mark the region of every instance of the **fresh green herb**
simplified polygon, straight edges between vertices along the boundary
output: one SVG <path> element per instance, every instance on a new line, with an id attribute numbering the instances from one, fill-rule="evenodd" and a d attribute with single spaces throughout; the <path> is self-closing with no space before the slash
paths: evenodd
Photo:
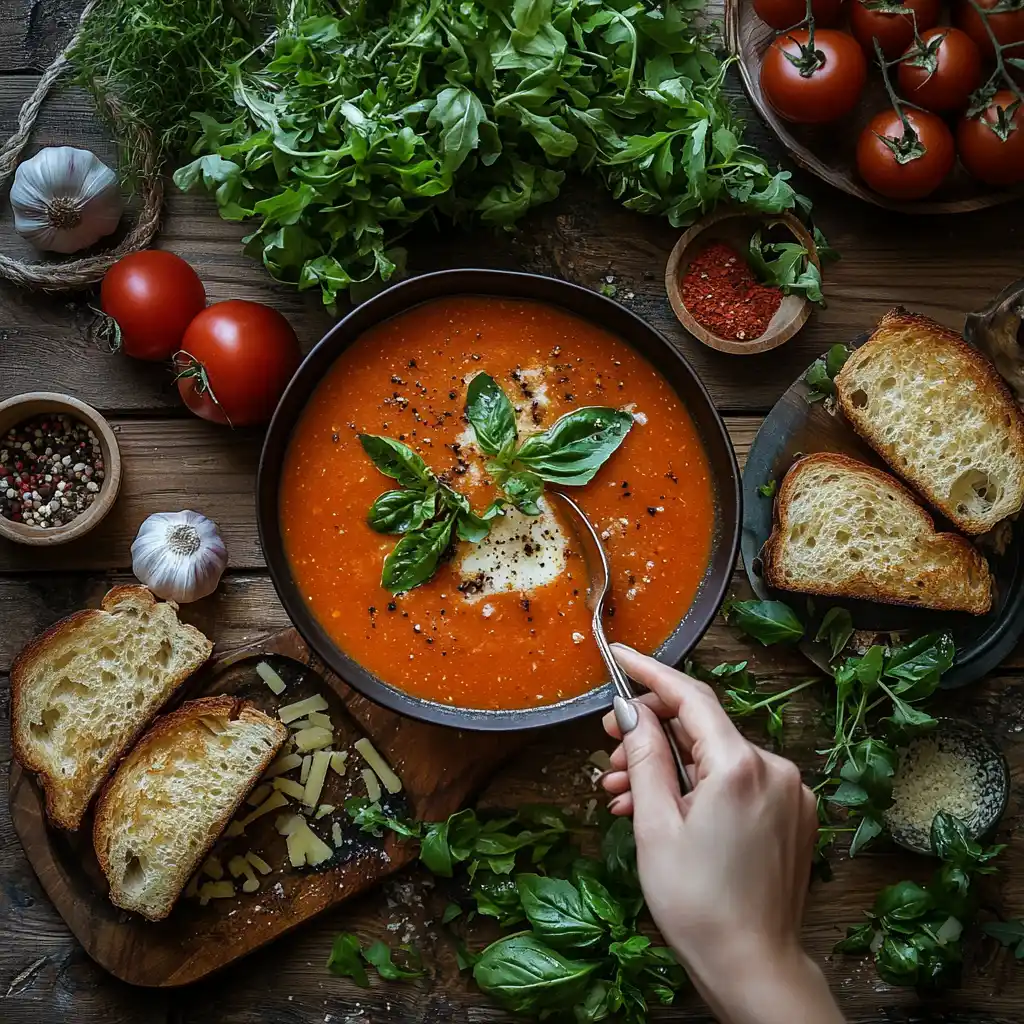
<path id="1" fill-rule="evenodd" d="M 824 306 L 824 299 L 821 289 L 821 277 L 819 269 L 809 258 L 808 249 L 796 242 L 763 242 L 759 228 L 751 238 L 748 249 L 748 259 L 752 269 L 760 281 L 780 288 L 784 294 L 797 294 L 805 296 L 809 300 Z"/>
<path id="2" fill-rule="evenodd" d="M 545 481 L 567 487 L 587 484 L 623 441 L 634 423 L 630 413 L 604 407 L 582 407 L 563 415 L 547 430 L 531 434 L 519 443 L 513 406 L 498 383 L 485 372 L 473 377 L 467 392 L 466 415 L 474 430 L 478 447 L 493 458 L 486 466 L 510 503 L 527 515 L 539 515 L 538 503 Z"/>
<path id="3" fill-rule="evenodd" d="M 835 661 L 846 646 L 854 632 L 852 617 L 846 609 L 833 607 L 825 615 L 814 638 L 816 642 L 827 641 L 830 647 L 830 661 Z"/>
<path id="4" fill-rule="evenodd" d="M 335 938 L 327 966 L 332 973 L 344 977 L 351 977 L 360 987 L 368 987 L 369 981 L 364 963 L 373 966 L 384 980 L 404 980 L 422 977 L 424 973 L 418 952 L 409 946 L 401 947 L 410 961 L 410 967 L 402 967 L 394 963 L 392 951 L 386 943 L 378 940 L 364 950 L 357 936 L 351 933 L 341 933 Z"/>
<path id="5" fill-rule="evenodd" d="M 243 49 L 219 34 L 228 56 L 199 36 L 197 52 L 169 68 L 151 67 L 149 116 L 155 130 L 185 136 L 180 104 L 165 114 L 155 99 L 167 88 L 178 98 L 201 70 L 209 81 L 197 99 L 195 160 L 177 170 L 173 180 L 183 189 L 201 187 L 213 194 L 224 219 L 256 221 L 245 246 L 279 281 L 320 290 L 328 306 L 355 283 L 391 279 L 398 262 L 396 244 L 415 221 L 433 215 L 509 228 L 533 207 L 556 198 L 566 173 L 595 174 L 625 207 L 687 225 L 723 201 L 770 213 L 809 205 L 789 185 L 789 171 L 774 171 L 744 140 L 723 88 L 727 67 L 710 35 L 698 26 L 699 4 L 626 4 L 604 0 L 529 0 L 508 4 L 407 0 L 340 9 L 326 0 L 294 0 L 262 41 Z M 116 47 L 133 28 L 128 0 L 116 0 L 103 61 L 91 57 L 80 66 L 84 76 L 123 65 Z M 173 33 L 182 20 L 165 0 L 164 22 Z"/>
<path id="6" fill-rule="evenodd" d="M 767 646 L 777 643 L 794 643 L 804 636 L 804 628 L 793 609 L 783 602 L 772 600 L 751 600 L 741 601 L 729 600 L 723 607 L 723 615 L 728 623 Z"/>
<path id="7" fill-rule="evenodd" d="M 480 516 L 473 512 L 465 496 L 441 483 L 419 455 L 397 440 L 383 436 L 360 434 L 359 438 L 364 450 L 379 471 L 400 483 L 403 488 L 384 492 L 373 502 L 367 517 L 368 524 L 377 532 L 404 535 L 385 559 L 382 574 L 382 585 L 394 594 L 408 591 L 430 579 L 448 550 L 454 534 L 463 540 L 478 542 L 489 534 L 489 520 L 500 513 L 500 506 L 494 504 Z"/>
<path id="8" fill-rule="evenodd" d="M 685 666 L 686 672 L 715 686 L 726 710 L 733 718 L 743 718 L 762 712 L 766 714 L 766 730 L 770 738 L 781 744 L 784 728 L 784 713 L 791 697 L 817 683 L 816 679 L 805 680 L 777 693 L 761 689 L 758 681 L 748 670 L 746 661 L 735 663 L 722 663 L 707 671 L 694 661 L 688 661 Z"/>
<path id="9" fill-rule="evenodd" d="M 962 961 L 962 934 L 975 918 L 977 907 L 971 888 L 976 877 L 995 872 L 990 863 L 1002 850 L 1002 845 L 985 849 L 971 839 L 964 823 L 951 815 L 939 813 L 932 824 L 932 845 L 942 863 L 926 887 L 907 880 L 883 889 L 877 898 L 866 923 L 848 928 L 846 937 L 836 945 L 835 951 L 850 954 L 872 954 L 880 978 L 888 984 L 930 990 L 958 986 Z M 1008 944 L 1015 940 L 1011 929 L 1001 932 Z"/>
<path id="10" fill-rule="evenodd" d="M 987 935 L 997 940 L 1002 946 L 1013 949 L 1015 959 L 1024 959 L 1024 922 L 1017 920 L 1001 921 L 987 922 L 982 925 L 982 931 Z"/>
<path id="11" fill-rule="evenodd" d="M 159 173 L 164 162 L 184 154 L 201 130 L 191 112 L 205 110 L 215 120 L 230 117 L 234 107 L 230 86 L 230 66 L 245 59 L 255 43 L 252 22 L 264 5 L 253 0 L 234 0 L 230 4 L 215 0 L 104 0 L 90 13 L 69 56 L 76 83 L 92 92 L 98 109 L 111 126 L 122 150 L 122 170 L 132 179 L 143 173 Z M 157 167 L 148 167 L 140 130 L 156 135 Z M 116 105 L 120 116 L 113 118 L 112 107 Z"/>
<path id="12" fill-rule="evenodd" d="M 480 914 L 494 919 L 501 929 L 517 929 L 474 954 L 460 941 L 457 953 L 460 970 L 472 969 L 477 986 L 506 1010 L 543 1019 L 584 1022 L 616 1017 L 630 1024 L 646 1024 L 650 1000 L 669 1006 L 686 984 L 686 976 L 670 950 L 654 945 L 636 926 L 644 905 L 636 867 L 635 844 L 629 819 L 611 819 L 601 839 L 601 860 L 581 858 L 570 844 L 570 824 L 561 812 L 545 807 L 526 807 L 511 815 L 480 819 L 472 810 L 461 811 L 442 822 L 422 823 L 397 820 L 366 800 L 352 800 L 345 809 L 360 828 L 379 835 L 385 828 L 420 841 L 420 859 L 435 873 L 450 878 L 458 867 Z M 449 904 L 442 917 L 447 923 L 461 916 L 459 905 Z"/>
<path id="13" fill-rule="evenodd" d="M 601 295 L 610 298 L 614 298 L 617 293 L 617 289 L 614 284 L 605 282 L 601 284 L 598 290 Z"/>
<path id="14" fill-rule="evenodd" d="M 758 486 L 758 491 L 761 496 L 771 499 L 775 497 L 778 485 L 776 479 L 774 477 L 766 483 Z"/>
<path id="15" fill-rule="evenodd" d="M 804 378 L 809 390 L 805 401 L 812 403 L 834 396 L 836 392 L 834 379 L 850 356 L 851 350 L 843 344 L 837 344 L 832 346 L 824 356 L 816 359 L 805 373 Z"/>

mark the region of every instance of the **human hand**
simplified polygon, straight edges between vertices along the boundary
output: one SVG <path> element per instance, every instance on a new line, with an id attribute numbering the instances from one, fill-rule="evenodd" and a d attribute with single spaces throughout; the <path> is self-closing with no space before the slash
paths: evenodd
<path id="1" fill-rule="evenodd" d="M 621 645 L 613 645 L 615 658 L 627 673 L 651 691 L 634 701 L 617 704 L 619 715 L 609 713 L 603 723 L 608 734 L 623 741 L 611 756 L 612 769 L 603 780 L 612 813 L 633 816 L 640 880 L 650 913 L 662 934 L 681 958 L 707 1002 L 732 1024 L 773 1021 L 826 1023 L 842 1020 L 818 970 L 801 951 L 799 936 L 817 825 L 816 802 L 794 763 L 758 748 L 741 736 L 709 686 Z M 659 718 L 671 720 L 688 758 L 692 792 L 683 796 Z M 631 710 L 635 709 L 636 725 L 623 734 Z M 770 1017 L 765 1012 L 765 999 L 775 1002 Z"/>

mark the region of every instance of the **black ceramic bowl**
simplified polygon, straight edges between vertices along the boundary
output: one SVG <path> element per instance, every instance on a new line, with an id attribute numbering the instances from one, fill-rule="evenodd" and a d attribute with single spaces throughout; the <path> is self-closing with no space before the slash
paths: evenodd
<path id="1" fill-rule="evenodd" d="M 521 273 L 485 270 L 452 270 L 420 276 L 392 287 L 361 305 L 337 324 L 306 358 L 289 385 L 273 417 L 262 452 L 257 487 L 257 506 L 260 540 L 275 588 L 287 613 L 310 646 L 328 666 L 360 693 L 384 706 L 420 720 L 476 730 L 508 730 L 537 727 L 571 720 L 609 707 L 612 694 L 610 683 L 560 703 L 520 710 L 498 711 L 460 708 L 415 697 L 381 681 L 337 647 L 310 612 L 293 579 L 282 542 L 278 505 L 282 466 L 293 428 L 306 404 L 334 361 L 356 338 L 375 325 L 433 298 L 462 294 L 480 294 L 529 299 L 557 305 L 616 334 L 643 354 L 665 377 L 682 399 L 698 429 L 710 466 L 715 499 L 715 527 L 710 562 L 692 606 L 655 656 L 666 663 L 677 664 L 695 646 L 713 619 L 725 595 L 738 551 L 740 523 L 740 478 L 735 456 L 723 423 L 701 381 L 681 354 L 649 325 L 618 304 L 590 290 L 552 278 Z"/>

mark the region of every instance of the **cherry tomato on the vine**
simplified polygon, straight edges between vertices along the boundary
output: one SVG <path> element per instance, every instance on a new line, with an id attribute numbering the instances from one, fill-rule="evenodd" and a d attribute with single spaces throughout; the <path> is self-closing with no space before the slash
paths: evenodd
<path id="1" fill-rule="evenodd" d="M 852 36 L 836 30 L 826 29 L 814 31 L 812 51 L 807 28 L 777 36 L 766 52 L 762 63 L 760 81 L 763 93 L 774 110 L 786 120 L 797 123 L 816 124 L 834 121 L 846 116 L 856 107 L 864 87 L 867 75 L 867 66 L 863 53 Z"/>
<path id="2" fill-rule="evenodd" d="M 760 20 L 772 27 L 779 30 L 791 28 L 803 20 L 806 15 L 806 0 L 753 0 L 753 7 Z M 843 0 L 812 0 L 812 14 L 818 27 L 832 27 L 840 21 L 843 5 Z"/>
<path id="3" fill-rule="evenodd" d="M 962 117 L 957 127 L 957 145 L 961 163 L 972 176 L 988 185 L 1009 186 L 1024 182 L 1024 105 L 1017 104 L 1017 97 L 1008 89 L 996 93 L 990 106 L 978 117 Z"/>
<path id="4" fill-rule="evenodd" d="M 982 73 L 981 56 L 977 47 L 968 35 L 959 29 L 944 26 L 930 29 L 921 33 L 922 48 L 912 44 L 898 67 L 898 82 L 903 96 L 912 103 L 933 111 L 961 110 L 967 107 L 970 95 L 981 83 Z"/>
<path id="5" fill-rule="evenodd" d="M 907 108 L 904 113 L 917 138 L 917 145 L 905 134 L 904 125 L 897 111 L 890 109 L 877 114 L 862 131 L 857 143 L 856 160 L 859 173 L 868 185 L 883 196 L 898 200 L 916 200 L 924 198 L 939 187 L 952 169 L 955 161 L 955 151 L 953 137 L 945 122 L 935 114 Z"/>
<path id="6" fill-rule="evenodd" d="M 852 0 L 850 11 L 850 29 L 870 58 L 875 56 L 874 39 L 877 38 L 884 55 L 891 60 L 902 54 L 913 41 L 915 19 L 919 33 L 938 24 L 941 10 L 940 0 L 892 0 Z M 913 19 L 909 13 L 893 13 L 901 8 L 913 10 Z"/>
<path id="7" fill-rule="evenodd" d="M 1013 44 L 1003 53 L 1004 59 L 1008 57 L 1024 58 L 1024 3 L 1011 9 L 988 15 L 987 22 L 999 45 Z M 969 0 L 959 0 L 954 11 L 955 23 L 972 38 L 985 58 L 990 60 L 994 55 L 994 49 L 983 20 Z M 987 11 L 996 6 L 1005 7 L 1003 0 L 976 0 L 978 6 Z"/>
<path id="8" fill-rule="evenodd" d="M 302 358 L 294 330 L 281 313 L 260 303 L 241 300 L 228 300 L 211 305 L 195 318 L 186 331 L 175 359 L 179 392 L 184 402 L 196 415 L 214 422 L 240 427 L 268 421 Z"/>
<path id="9" fill-rule="evenodd" d="M 103 278 L 100 293 L 100 305 L 103 312 L 115 321 L 119 330 L 119 349 L 131 357 L 148 360 L 167 360 L 178 350 L 182 338 L 190 322 L 207 305 L 204 286 L 191 266 L 179 256 L 167 251 L 152 249 L 131 253 L 114 263 Z"/>

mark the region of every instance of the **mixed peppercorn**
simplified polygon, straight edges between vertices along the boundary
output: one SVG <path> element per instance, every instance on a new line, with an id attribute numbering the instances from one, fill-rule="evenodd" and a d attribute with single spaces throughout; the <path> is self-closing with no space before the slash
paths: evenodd
<path id="1" fill-rule="evenodd" d="M 45 529 L 65 525 L 89 508 L 102 487 L 105 471 L 102 449 L 98 436 L 85 424 L 68 415 L 44 414 L 12 426 L 0 441 L 0 515 L 9 520 Z"/>
<path id="2" fill-rule="evenodd" d="M 737 340 L 753 340 L 763 335 L 783 300 L 783 294 L 780 288 L 758 282 L 745 259 L 726 243 L 715 241 L 703 249 L 689 265 L 682 281 L 682 302 L 698 323 L 720 337 Z"/>

